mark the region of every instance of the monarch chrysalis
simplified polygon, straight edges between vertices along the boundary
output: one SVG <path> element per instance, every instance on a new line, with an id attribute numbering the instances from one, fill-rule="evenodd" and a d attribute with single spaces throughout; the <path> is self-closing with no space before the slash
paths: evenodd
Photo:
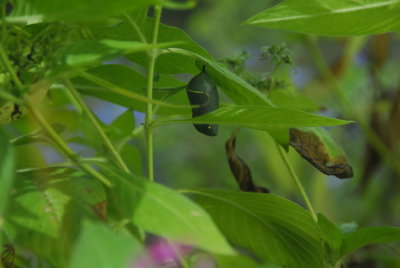
<path id="1" fill-rule="evenodd" d="M 216 85 L 212 79 L 205 71 L 205 66 L 203 66 L 202 72 L 192 78 L 189 82 L 186 89 L 190 104 L 193 105 L 200 105 L 200 107 L 194 108 L 192 110 L 192 118 L 206 114 L 213 111 L 218 108 L 219 104 L 219 97 Z M 208 136 L 216 136 L 218 131 L 218 125 L 214 124 L 193 124 L 196 130 Z"/>

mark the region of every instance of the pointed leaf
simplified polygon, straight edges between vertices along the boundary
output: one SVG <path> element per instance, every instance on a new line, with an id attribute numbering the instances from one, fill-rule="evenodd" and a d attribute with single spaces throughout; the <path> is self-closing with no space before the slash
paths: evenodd
<path id="1" fill-rule="evenodd" d="M 182 243 L 191 244 L 212 252 L 224 254 L 229 254 L 233 253 L 231 248 L 206 212 L 199 206 L 182 195 L 159 184 L 151 182 L 144 178 L 122 172 L 118 170 L 102 166 L 108 174 L 117 182 L 111 193 L 112 198 L 111 205 L 119 214 L 122 218 L 129 217 L 135 225 L 147 231 Z"/>
<path id="2" fill-rule="evenodd" d="M 183 191 L 194 197 L 195 201 L 201 205 L 213 218 L 221 230 L 231 242 L 237 245 L 253 251 L 259 257 L 267 261 L 287 267 L 321 268 L 323 259 L 322 246 L 318 227 L 306 210 L 296 204 L 284 198 L 270 194 L 237 192 L 212 189 L 189 189 Z"/>
<path id="3" fill-rule="evenodd" d="M 92 267 L 100 268 L 119 267 L 128 267 L 128 265 L 141 250 L 139 243 L 132 238 L 122 234 L 118 234 L 112 231 L 104 225 L 86 221 L 83 225 L 77 242 L 75 246 L 70 266 L 71 268 Z"/>
<path id="4" fill-rule="evenodd" d="M 249 19 L 246 23 L 252 25 L 276 29 L 323 35 L 343 36 L 350 35 L 356 35 L 377 34 L 396 31 L 400 30 L 400 0 L 365 0 L 349 1 L 327 0 L 287 0 L 256 15 Z"/>
<path id="5" fill-rule="evenodd" d="M 8 140 L 8 138 L 3 129 L 4 128 L 0 128 L 0 188 L 0 230 L 2 224 L 4 213 L 6 209 L 8 204 L 8 200 L 11 188 L 13 184 L 14 176 L 14 152 Z M 0 246 L 1 244 L 1 235 L 0 237 Z"/>
<path id="6" fill-rule="evenodd" d="M 341 250 L 341 252 L 344 256 L 348 254 L 355 250 L 370 244 L 378 244 L 398 242 L 400 241 L 400 228 L 396 227 L 382 226 L 378 226 L 376 227 L 368 227 L 359 229 L 346 235 L 344 238 Z"/>
<path id="7" fill-rule="evenodd" d="M 322 237 L 329 245 L 332 250 L 336 251 L 340 249 L 344 235 L 342 231 L 333 223 L 322 214 L 318 212 L 318 224 L 320 228 Z"/>
<path id="8" fill-rule="evenodd" d="M 155 125 L 160 125 L 174 123 L 192 123 L 217 124 L 238 125 L 246 127 L 264 130 L 280 130 L 292 127 L 310 126 L 316 126 L 341 125 L 350 123 L 350 121 L 339 120 L 305 112 L 291 109 L 279 108 L 275 108 L 267 106 L 238 105 L 234 106 L 222 107 L 208 114 L 190 119 L 165 121 L 156 121 Z"/>

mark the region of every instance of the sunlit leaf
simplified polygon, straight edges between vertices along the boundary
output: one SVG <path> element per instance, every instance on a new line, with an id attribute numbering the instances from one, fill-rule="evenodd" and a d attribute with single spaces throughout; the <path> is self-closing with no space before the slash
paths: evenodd
<path id="1" fill-rule="evenodd" d="M 113 15 L 117 15 L 127 11 L 130 11 L 136 8 L 161 2 L 161 0 L 137 0 L 133 1 L 125 0 L 117 0 L 111 1 L 101 0 L 97 1 L 85 0 L 72 0 L 68 1 L 58 0 L 22 0 L 17 2 L 15 7 L 9 19 L 10 22 L 23 22 L 35 19 L 40 20 L 44 19 L 49 20 L 59 20 L 73 22 L 84 22 L 99 21 Z"/>
<path id="2" fill-rule="evenodd" d="M 263 11 L 249 19 L 246 23 L 252 25 L 270 28 L 323 35 L 332 35 L 337 36 L 354 35 L 377 34 L 396 31 L 400 30 L 400 0 L 365 0 L 351 1 L 329 0 L 287 0 L 283 2 Z"/>
<path id="3" fill-rule="evenodd" d="M 136 41 L 126 41 L 107 39 L 101 40 L 83 40 L 72 43 L 61 48 L 57 53 L 57 58 L 55 59 L 57 66 L 52 72 L 56 74 L 59 72 L 79 67 L 99 64 L 104 61 L 114 59 L 115 57 L 134 52 L 145 51 L 158 47 L 158 48 L 169 47 L 176 45 L 174 42 L 168 43 L 148 44 Z"/>
<path id="4" fill-rule="evenodd" d="M 209 251 L 222 254 L 232 254 L 233 252 L 231 248 L 206 212 L 199 206 L 182 195 L 159 184 L 148 181 L 144 178 L 122 172 L 118 170 L 107 167 L 106 170 L 108 176 L 113 178 L 117 183 L 111 190 L 112 199 L 110 200 L 112 208 L 123 218 L 129 217 L 134 224 L 148 232 L 162 236 L 171 240 L 196 246 Z"/>
<path id="5" fill-rule="evenodd" d="M 205 115 L 190 119 L 165 121 L 157 121 L 154 125 L 160 125 L 172 123 L 209 123 L 235 125 L 264 130 L 280 130 L 292 127 L 340 125 L 351 123 L 347 121 L 325 117 L 318 115 L 296 110 L 281 108 L 274 108 L 267 106 L 238 105 L 219 108 L 219 109 Z"/>
<path id="6" fill-rule="evenodd" d="M 70 266 L 71 268 L 94 267 L 100 268 L 119 267 L 126 267 L 131 263 L 141 250 L 139 243 L 132 238 L 125 235 L 112 232 L 107 226 L 86 221 L 83 225 L 81 232 L 74 248 Z"/>

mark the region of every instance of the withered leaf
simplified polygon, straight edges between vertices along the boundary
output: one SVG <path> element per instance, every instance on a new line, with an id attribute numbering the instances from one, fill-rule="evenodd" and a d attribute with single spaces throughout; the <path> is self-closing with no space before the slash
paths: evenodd
<path id="1" fill-rule="evenodd" d="M 14 268 L 15 250 L 13 246 L 9 244 L 6 244 L 2 246 L 4 248 L 2 252 L 1 253 L 1 266 L 5 268 Z"/>
<path id="2" fill-rule="evenodd" d="M 226 142 L 225 147 L 229 164 L 231 171 L 235 178 L 239 186 L 242 191 L 250 192 L 269 193 L 269 190 L 263 187 L 257 186 L 253 182 L 251 173 L 250 169 L 246 163 L 236 154 L 235 149 L 236 139 L 239 129 L 233 132 L 229 140 Z"/>
<path id="3" fill-rule="evenodd" d="M 300 129 L 290 128 L 290 137 L 289 144 L 296 149 L 297 152 L 305 159 L 313 165 L 319 170 L 325 174 L 329 175 L 333 175 L 339 178 L 349 178 L 353 177 L 353 170 L 348 162 L 344 153 L 334 142 L 327 133 L 322 129 L 313 128 L 307 129 Z"/>
<path id="4" fill-rule="evenodd" d="M 107 223 L 107 202 L 108 201 L 104 200 L 92 205 L 93 212 L 94 211 L 103 222 Z"/>

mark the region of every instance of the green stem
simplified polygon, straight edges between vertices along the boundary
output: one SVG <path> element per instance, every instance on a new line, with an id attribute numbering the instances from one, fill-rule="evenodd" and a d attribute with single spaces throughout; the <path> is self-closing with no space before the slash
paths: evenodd
<path id="1" fill-rule="evenodd" d="M 79 157 L 65 142 L 57 133 L 47 121 L 36 107 L 29 102 L 29 100 L 26 100 L 25 104 L 31 114 L 39 124 L 53 140 L 57 144 L 61 150 L 69 159 L 75 163 L 84 171 L 88 174 L 94 177 L 106 185 L 106 186 L 111 187 L 111 182 L 100 173 L 87 163 L 81 162 Z"/>
<path id="2" fill-rule="evenodd" d="M 317 222 L 317 216 L 309 199 L 299 179 L 294 170 L 290 164 L 286 154 L 283 150 L 279 145 L 278 143 L 275 143 L 278 151 L 286 167 L 289 172 L 291 177 L 298 189 L 310 213 L 313 219 Z"/>
<path id="3" fill-rule="evenodd" d="M 147 101 L 146 106 L 146 110 L 145 125 L 147 148 L 147 155 L 148 159 L 147 164 L 148 178 L 150 181 L 154 181 L 154 165 L 153 154 L 154 156 L 153 147 L 153 130 L 151 126 L 153 119 L 153 104 Z M 147 72 L 147 88 L 146 90 L 148 99 L 153 100 L 153 85 L 155 64 L 157 56 L 157 49 L 151 49 L 149 56 L 149 62 Z M 157 40 L 160 21 L 162 10 L 162 6 L 156 5 L 154 9 L 154 22 L 152 40 L 151 44 L 157 44 Z"/>
<path id="4" fill-rule="evenodd" d="M 130 172 L 129 168 L 126 165 L 122 158 L 117 151 L 103 130 L 95 116 L 92 112 L 87 106 L 84 102 L 80 95 L 68 79 L 64 79 L 64 82 L 66 86 L 69 90 L 71 94 L 80 107 L 87 116 L 100 135 L 105 145 L 111 153 L 120 167 L 125 171 L 130 174 Z"/>
<path id="5" fill-rule="evenodd" d="M 13 79 L 17 86 L 20 91 L 22 91 L 24 87 L 22 83 L 18 77 L 7 56 L 2 45 L 0 43 L 0 57 L 9 72 L 12 79 Z"/>
<path id="6" fill-rule="evenodd" d="M 323 76 L 327 81 L 339 101 L 340 105 L 347 114 L 355 119 L 365 134 L 368 141 L 371 146 L 377 151 L 380 156 L 396 174 L 400 177 L 400 166 L 397 159 L 393 154 L 387 147 L 381 139 L 371 127 L 367 121 L 357 111 L 351 103 L 342 88 L 338 84 L 319 48 L 316 43 L 315 39 L 308 37 L 307 41 L 314 60 L 317 67 Z"/>

